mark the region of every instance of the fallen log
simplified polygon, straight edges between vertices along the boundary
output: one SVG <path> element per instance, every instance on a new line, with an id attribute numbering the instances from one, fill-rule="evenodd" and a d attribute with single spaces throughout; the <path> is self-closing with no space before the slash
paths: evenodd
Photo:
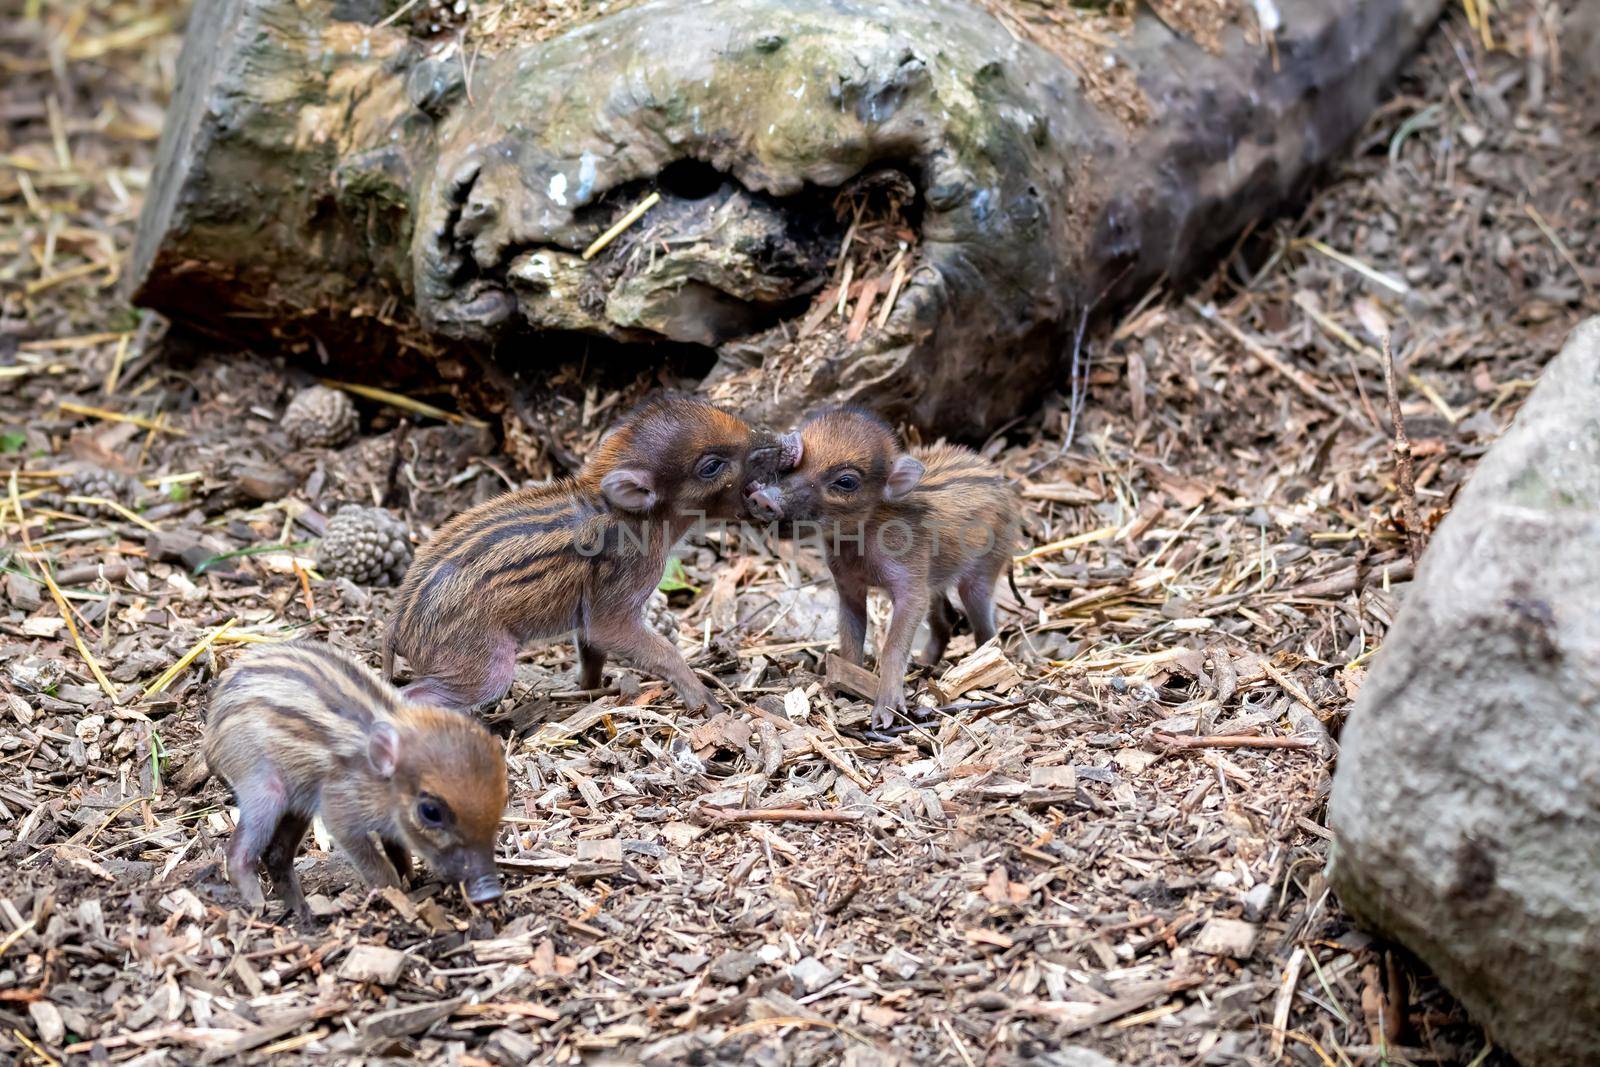
<path id="1" fill-rule="evenodd" d="M 479 23 L 432 35 L 399 5 L 368 0 L 216 0 L 196 7 L 130 270 L 138 302 L 226 337 L 314 352 L 351 374 L 392 377 L 408 365 L 463 379 L 466 353 L 488 353 L 513 372 L 571 357 L 575 335 L 626 346 L 676 342 L 718 357 L 702 388 L 751 414 L 779 420 L 824 398 L 864 401 L 933 430 L 978 433 L 1026 408 L 1053 381 L 1089 316 L 1164 274 L 1178 276 L 1295 191 L 1348 141 L 1440 7 L 1442 0 L 1235 0 L 1217 25 L 1189 25 L 1157 3 L 1126 17 L 1018 0 L 796 0 L 669 0 L 630 6 L 542 41 L 543 29 Z"/>

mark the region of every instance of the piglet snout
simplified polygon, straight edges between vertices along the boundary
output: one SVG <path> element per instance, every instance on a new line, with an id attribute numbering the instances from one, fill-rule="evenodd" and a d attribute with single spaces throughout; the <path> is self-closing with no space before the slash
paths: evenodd
<path id="1" fill-rule="evenodd" d="M 504 893 L 497 873 L 492 870 L 476 875 L 464 883 L 466 898 L 474 904 L 486 904 L 500 899 Z"/>
<path id="2" fill-rule="evenodd" d="M 747 504 L 750 510 L 756 517 L 772 520 L 781 519 L 783 515 L 781 496 L 774 486 L 768 485 L 756 489 L 747 495 Z"/>

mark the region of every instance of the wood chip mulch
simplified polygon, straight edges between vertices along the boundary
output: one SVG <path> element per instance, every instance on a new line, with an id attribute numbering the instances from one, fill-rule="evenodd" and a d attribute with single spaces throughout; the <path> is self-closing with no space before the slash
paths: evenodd
<path id="1" fill-rule="evenodd" d="M 1088 408 L 1067 444 L 1069 382 L 1041 383 L 1042 409 L 987 445 L 1029 501 L 1023 606 L 1005 596 L 1002 656 L 958 636 L 944 665 L 915 686 L 929 719 L 887 742 L 863 734 L 868 708 L 828 660 L 833 600 L 819 561 L 793 549 L 692 542 L 667 583 L 680 644 L 748 707 L 709 722 L 685 716 L 658 680 L 613 667 L 605 696 L 573 695 L 569 647 L 531 647 L 494 722 L 508 744 L 513 799 L 500 843 L 509 897 L 478 913 L 437 883 L 369 896 L 321 838 L 300 859 L 318 919 L 305 927 L 243 914 L 220 869 L 229 798 L 215 782 L 188 796 L 171 784 L 194 752 L 209 681 L 252 643 L 308 635 L 373 654 L 392 593 L 321 575 L 314 540 L 339 503 L 385 504 L 422 540 L 450 514 L 523 479 L 484 428 L 361 398 L 362 435 L 339 450 L 294 450 L 276 421 L 309 369 L 183 337 L 116 295 L 173 71 L 183 5 L 167 0 L 34 5 L 0 34 L 0 837 L 0 1061 L 27 1063 L 335 1062 L 896 1064 L 1507 1063 L 1422 966 L 1355 929 L 1326 888 L 1324 806 L 1341 724 L 1410 581 L 1379 349 L 1392 329 L 1424 537 L 1576 321 L 1597 309 L 1599 115 L 1561 55 L 1581 5 L 1520 0 L 1455 6 L 1342 163 L 1295 215 L 1259 225 L 1193 287 L 1158 289 L 1089 341 Z M 551 402 L 570 406 L 579 456 L 623 397 L 573 375 Z M 70 491 L 84 468 L 121 471 L 89 497 Z"/>

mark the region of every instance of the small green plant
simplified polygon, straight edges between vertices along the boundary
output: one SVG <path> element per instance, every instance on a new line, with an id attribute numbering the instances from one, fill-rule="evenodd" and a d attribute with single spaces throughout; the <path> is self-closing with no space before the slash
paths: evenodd
<path id="1" fill-rule="evenodd" d="M 197 577 L 214 565 L 234 558 L 286 551 L 297 551 L 310 546 L 311 541 L 302 541 L 286 545 L 282 544 L 259 545 L 220 554 L 206 559 L 195 567 L 193 572 Z"/>
<path id="2" fill-rule="evenodd" d="M 0 454 L 13 454 L 20 453 L 26 444 L 26 434 L 20 431 L 8 431 L 0 435 Z"/>
<path id="3" fill-rule="evenodd" d="M 162 773 L 168 758 L 166 750 L 158 731 L 152 730 L 150 734 L 150 753 L 152 776 L 152 793 L 158 795 L 161 791 Z"/>
<path id="4" fill-rule="evenodd" d="M 686 591 L 696 594 L 700 593 L 700 588 L 689 581 L 688 576 L 681 560 L 676 557 L 671 557 L 668 562 L 658 588 L 662 592 L 670 595 L 675 592 Z"/>
<path id="5" fill-rule="evenodd" d="M 142 309 L 124 306 L 112 310 L 107 319 L 107 325 L 110 330 L 117 332 L 130 332 L 138 327 L 143 317 Z"/>

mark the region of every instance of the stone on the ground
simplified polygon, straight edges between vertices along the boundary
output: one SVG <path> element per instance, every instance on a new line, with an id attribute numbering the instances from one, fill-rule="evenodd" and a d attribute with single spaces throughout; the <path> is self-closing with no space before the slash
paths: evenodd
<path id="1" fill-rule="evenodd" d="M 1600 1062 L 1600 756 L 1600 318 L 1581 325 L 1545 373 L 1512 427 L 1485 457 L 1427 549 L 1413 588 L 1348 722 L 1332 794 L 1330 823 L 1338 834 L 1332 876 L 1344 902 L 1361 921 L 1406 945 L 1424 959 L 1499 1044 L 1529 1066 Z"/>

